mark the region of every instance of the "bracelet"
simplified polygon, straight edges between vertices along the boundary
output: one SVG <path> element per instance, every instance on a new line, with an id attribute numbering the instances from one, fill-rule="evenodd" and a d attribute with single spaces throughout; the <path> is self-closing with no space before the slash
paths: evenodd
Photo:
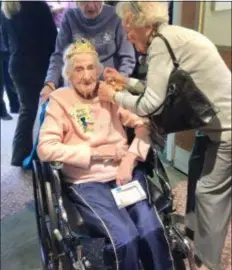
<path id="1" fill-rule="evenodd" d="M 48 86 L 52 91 L 56 91 L 55 90 L 49 83 L 45 83 L 44 86 Z"/>

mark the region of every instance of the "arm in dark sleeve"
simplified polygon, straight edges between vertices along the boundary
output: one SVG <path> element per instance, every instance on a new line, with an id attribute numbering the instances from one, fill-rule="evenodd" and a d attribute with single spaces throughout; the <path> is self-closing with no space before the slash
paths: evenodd
<path id="1" fill-rule="evenodd" d="M 68 10 L 65 14 L 61 24 L 60 30 L 57 36 L 56 42 L 56 46 L 55 51 L 52 55 L 50 59 L 50 62 L 49 67 L 45 81 L 46 82 L 53 82 L 57 87 L 60 79 L 63 63 L 63 54 L 64 50 L 72 41 L 72 34 L 69 23 L 68 22 L 68 18 L 71 10 Z"/>
<path id="2" fill-rule="evenodd" d="M 0 39 L 1 37 L 0 43 L 0 47 L 2 51 L 9 51 L 9 45 L 8 36 L 6 28 L 4 16 L 2 12 L 1 11 L 0 17 L 1 21 L 0 19 Z"/>
<path id="3" fill-rule="evenodd" d="M 44 2 L 44 6 L 43 10 L 41 10 L 43 20 L 41 21 L 40 19 L 40 25 L 43 30 L 42 32 L 43 34 L 44 44 L 46 44 L 46 49 L 49 55 L 53 53 L 55 49 L 55 46 L 57 34 L 57 29 L 55 23 L 53 19 L 52 13 L 50 9 L 48 4 Z"/>

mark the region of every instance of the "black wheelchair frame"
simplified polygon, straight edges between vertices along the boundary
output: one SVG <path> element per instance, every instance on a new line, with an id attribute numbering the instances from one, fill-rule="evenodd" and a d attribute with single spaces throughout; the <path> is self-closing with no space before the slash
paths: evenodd
<path id="1" fill-rule="evenodd" d="M 33 162 L 33 184 L 35 203 L 35 209 L 38 233 L 42 266 L 42 270 L 58 270 L 62 269 L 69 270 L 81 270 L 94 269 L 88 259 L 83 256 L 82 251 L 82 238 L 97 237 L 87 230 L 79 212 L 73 207 L 72 211 L 76 213 L 70 213 L 70 202 L 62 189 L 62 178 L 61 174 L 62 164 L 58 162 L 44 163 L 36 159 Z M 160 215 L 168 238 L 173 255 L 176 270 L 180 270 L 185 269 L 184 259 L 187 259 L 189 265 L 191 270 L 195 269 L 194 253 L 189 242 L 179 228 L 175 220 L 175 211 L 173 208 L 173 197 L 171 191 L 170 183 L 163 165 L 159 158 L 157 151 L 154 148 L 151 152 L 152 156 L 152 164 L 148 163 L 152 168 L 150 175 L 157 178 L 160 187 L 149 179 L 149 188 L 150 192 L 149 200 L 156 208 Z M 74 214 L 75 216 L 75 221 L 72 225 L 70 221 Z"/>

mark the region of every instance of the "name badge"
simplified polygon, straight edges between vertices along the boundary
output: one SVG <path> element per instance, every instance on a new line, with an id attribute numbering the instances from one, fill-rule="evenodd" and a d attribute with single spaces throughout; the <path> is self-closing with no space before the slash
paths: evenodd
<path id="1" fill-rule="evenodd" d="M 117 205 L 119 209 L 132 205 L 147 198 L 147 196 L 141 185 L 138 181 L 139 180 L 135 180 L 135 181 L 128 183 L 124 185 L 111 190 L 112 194 Z"/>

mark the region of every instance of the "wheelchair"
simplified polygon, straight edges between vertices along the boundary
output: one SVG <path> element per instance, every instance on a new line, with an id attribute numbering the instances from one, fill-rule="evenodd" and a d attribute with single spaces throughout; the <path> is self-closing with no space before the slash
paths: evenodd
<path id="1" fill-rule="evenodd" d="M 35 206 L 35 210 L 42 267 L 43 270 L 89 270 L 95 269 L 90 260 L 83 255 L 83 239 L 100 238 L 100 237 L 87 229 L 81 216 L 77 209 L 69 199 L 62 188 L 62 164 L 58 162 L 45 163 L 37 159 L 33 159 L 33 186 Z M 175 218 L 175 211 L 173 208 L 173 197 L 171 191 L 170 183 L 160 158 L 157 149 L 152 148 L 145 163 L 149 185 L 149 201 L 158 211 L 163 223 L 172 252 L 174 263 L 176 270 L 186 270 L 184 260 L 186 259 L 191 270 L 195 269 L 194 253 L 189 242 L 185 237 L 178 225 Z"/>

